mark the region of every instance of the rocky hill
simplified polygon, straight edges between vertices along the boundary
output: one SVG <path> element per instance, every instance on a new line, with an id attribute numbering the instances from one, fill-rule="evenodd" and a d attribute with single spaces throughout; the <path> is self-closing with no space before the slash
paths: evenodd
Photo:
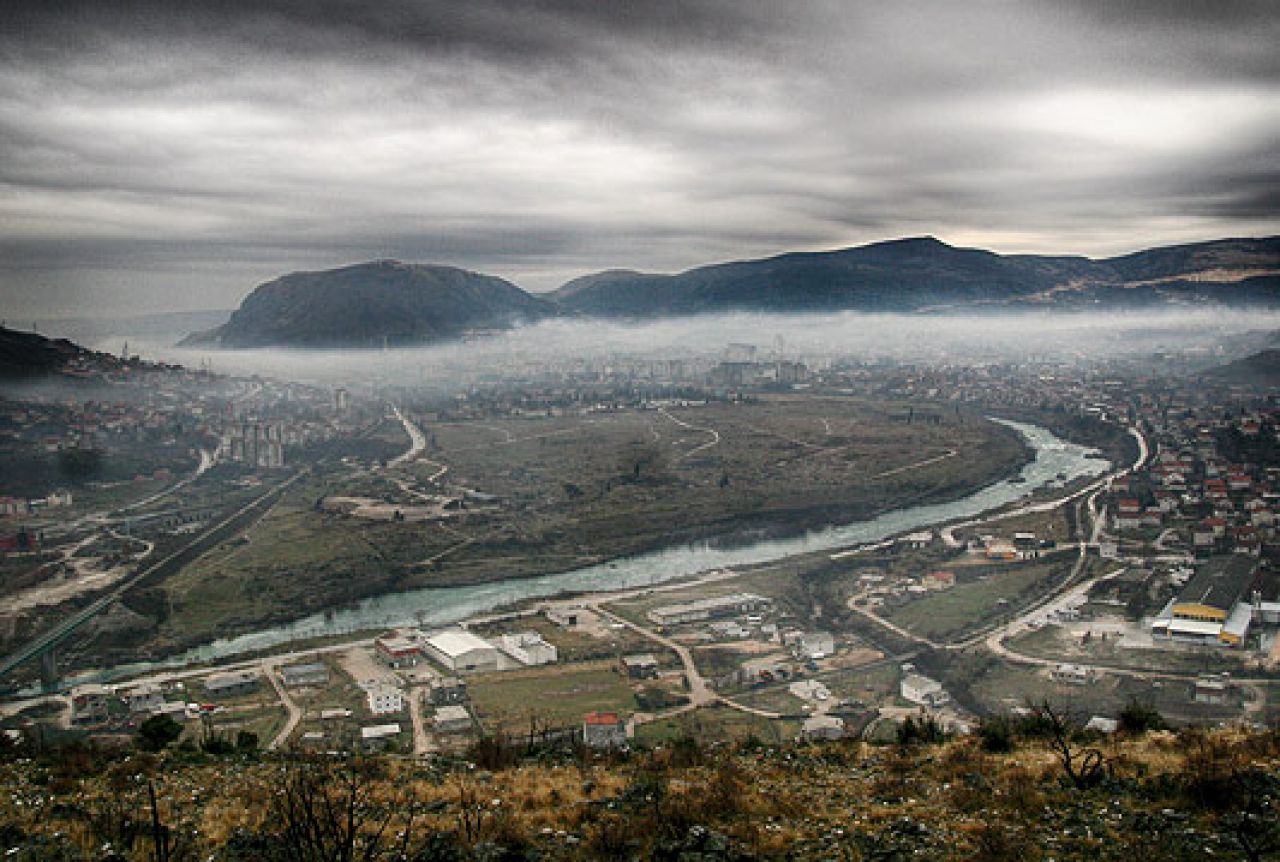
<path id="1" fill-rule="evenodd" d="M 295 347 L 375 347 L 426 344 L 454 338 L 472 331 L 506 328 L 521 322 L 535 321 L 557 313 L 555 307 L 501 279 L 451 267 L 380 261 L 325 271 L 292 273 L 257 287 L 223 326 L 188 337 L 183 344 L 211 344 L 226 347 L 290 346 Z"/>
<path id="2" fill-rule="evenodd" d="M 1267 349 L 1211 370 L 1202 375 L 1218 382 L 1249 386 L 1280 387 L 1280 349 Z"/>
<path id="3" fill-rule="evenodd" d="M 0 379 L 14 380 L 35 378 L 59 374 L 71 367 L 89 364 L 96 366 L 111 366 L 119 363 L 116 359 L 107 355 L 90 351 L 66 339 L 50 339 L 36 333 L 20 331 L 0 327 Z"/>
<path id="4" fill-rule="evenodd" d="M 845 310 L 882 311 L 957 310 L 988 307 L 1094 308 L 1141 307 L 1174 303 L 1214 303 L 1275 306 L 1280 304 L 1280 238 L 1224 240 L 1151 250 L 1104 260 L 1068 256 L 1002 255 L 978 249 L 955 248 L 933 237 L 920 237 L 826 252 L 785 254 L 771 258 L 704 266 L 671 276 L 612 270 L 573 280 L 550 296 L 566 309 L 587 316 L 626 317 L 663 317 L 736 310 L 790 312 Z"/>

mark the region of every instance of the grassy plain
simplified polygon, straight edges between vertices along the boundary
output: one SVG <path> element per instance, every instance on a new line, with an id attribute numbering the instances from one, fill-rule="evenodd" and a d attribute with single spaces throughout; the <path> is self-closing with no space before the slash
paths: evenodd
<path id="1" fill-rule="evenodd" d="M 468 677 L 468 691 L 478 717 L 491 732 L 499 727 L 515 733 L 527 729 L 531 720 L 554 727 L 574 725 L 580 722 L 584 713 L 595 710 L 619 711 L 625 715 L 635 711 L 636 705 L 631 689 L 613 661 L 595 661 L 568 665 L 556 664 L 522 670 Z"/>
<path id="2" fill-rule="evenodd" d="M 1065 556 L 1052 561 L 1041 561 L 997 567 L 982 575 L 964 580 L 949 590 L 928 593 L 881 615 L 892 622 L 928 639 L 944 638 L 978 626 L 1020 604 L 1018 598 L 1046 579 L 1064 574 L 1075 562 L 1074 556 Z"/>
<path id="3" fill-rule="evenodd" d="M 586 415 L 433 422 L 417 417 L 429 444 L 420 461 L 392 468 L 330 463 L 292 488 L 279 503 L 240 535 L 218 547 L 164 583 L 166 616 L 154 647 L 164 651 L 355 601 L 366 596 L 431 585 L 455 585 L 554 572 L 700 537 L 719 536 L 745 540 L 869 517 L 879 511 L 963 494 L 1012 470 L 1024 457 L 1022 443 L 1009 430 L 961 413 L 935 424 L 906 424 L 898 405 L 847 398 L 783 395 L 743 404 L 715 403 L 699 407 L 590 413 Z M 321 511 L 317 501 L 336 492 L 408 504 L 415 494 L 462 501 L 444 518 L 418 522 L 378 521 Z"/>

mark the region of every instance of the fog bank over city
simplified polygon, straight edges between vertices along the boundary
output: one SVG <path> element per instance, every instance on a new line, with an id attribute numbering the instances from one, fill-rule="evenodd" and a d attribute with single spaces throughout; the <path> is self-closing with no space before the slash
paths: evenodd
<path id="1" fill-rule="evenodd" d="M 1202 358 L 1207 366 L 1274 342 L 1280 326 L 1280 312 L 1187 309 L 1104 313 L 1022 313 L 952 316 L 846 313 L 815 315 L 731 314 L 634 323 L 558 319 L 439 346 L 382 350 L 307 350 L 285 349 L 226 350 L 175 347 L 181 333 L 149 334 L 127 339 L 129 353 L 232 375 L 252 375 L 319 384 L 425 386 L 430 388 L 503 379 L 529 379 L 587 364 L 606 364 L 611 360 L 797 360 L 819 366 L 843 358 L 869 362 L 984 363 L 1027 361 L 1067 362 L 1125 357 L 1138 359 L 1168 353 Z M 114 336 L 90 342 L 95 349 L 116 353 L 125 345 L 124 337 Z"/>

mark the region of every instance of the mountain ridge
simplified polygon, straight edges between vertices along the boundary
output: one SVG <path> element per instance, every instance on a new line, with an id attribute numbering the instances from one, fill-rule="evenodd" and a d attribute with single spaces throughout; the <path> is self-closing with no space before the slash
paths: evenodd
<path id="1" fill-rule="evenodd" d="M 450 266 L 382 260 L 319 271 L 295 272 L 257 286 L 223 326 L 187 337 L 182 344 L 233 347 L 379 347 L 436 343 L 461 337 L 474 330 L 503 329 L 551 317 L 652 319 L 734 311 L 788 313 L 851 311 L 942 312 L 970 309 L 1130 309 L 1173 305 L 1280 306 L 1280 236 L 1224 239 L 1155 248 L 1097 260 L 1077 255 L 1002 255 L 985 249 L 956 247 L 928 234 L 833 250 L 787 252 L 769 257 L 709 264 L 672 274 L 610 269 L 577 277 L 548 293 L 532 295 L 503 279 Z"/>
<path id="2" fill-rule="evenodd" d="M 1151 249 L 1099 260 L 1073 255 L 1002 255 L 983 249 L 954 247 L 928 234 L 828 251 L 786 253 L 764 258 L 707 265 L 674 274 L 638 273 L 628 278 L 616 270 L 581 277 L 548 294 L 565 309 L 592 317 L 657 317 L 731 310 L 766 311 L 844 310 L 885 311 L 942 310 L 968 304 L 1039 305 L 1148 305 L 1169 302 L 1213 301 L 1216 288 L 1235 283 L 1245 287 L 1229 299 L 1274 305 L 1280 298 L 1280 237 L 1232 238 Z"/>

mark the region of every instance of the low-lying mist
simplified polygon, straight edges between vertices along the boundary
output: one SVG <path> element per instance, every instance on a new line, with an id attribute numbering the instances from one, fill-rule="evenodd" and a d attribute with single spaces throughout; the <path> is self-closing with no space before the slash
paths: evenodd
<path id="1" fill-rule="evenodd" d="M 1191 354 L 1211 365 L 1275 342 L 1280 325 L 1280 311 L 1238 311 L 1218 309 L 1162 310 L 1100 313 L 1058 312 L 947 316 L 850 312 L 802 315 L 729 314 L 647 322 L 556 319 L 498 334 L 429 347 L 382 350 L 216 349 L 175 347 L 179 332 L 160 340 L 152 333 L 128 339 L 131 354 L 239 376 L 253 375 L 328 385 L 375 385 L 440 386 L 506 378 L 523 379 L 558 370 L 568 372 L 603 363 L 644 360 L 750 358 L 752 345 L 755 360 L 793 359 L 819 368 L 837 360 L 975 364 L 1010 362 L 1065 362 Z M 119 338 L 91 345 L 102 350 L 119 350 Z"/>

